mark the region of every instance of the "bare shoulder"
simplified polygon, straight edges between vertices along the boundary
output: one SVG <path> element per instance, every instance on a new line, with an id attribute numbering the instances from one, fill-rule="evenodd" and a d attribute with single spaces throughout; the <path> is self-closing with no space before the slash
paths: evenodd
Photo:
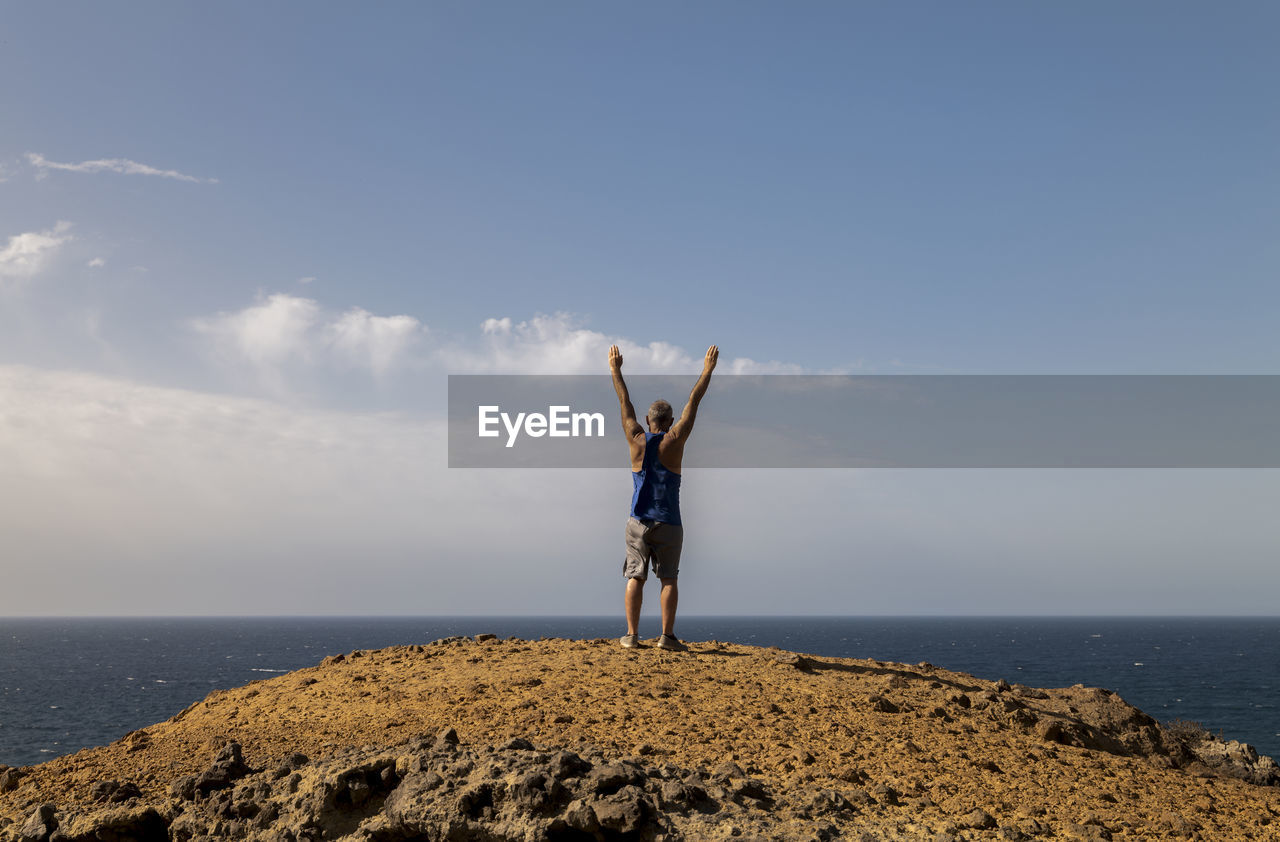
<path id="1" fill-rule="evenodd" d="M 663 444 L 666 445 L 668 441 L 675 442 L 679 442 L 681 447 L 686 443 L 692 430 L 692 425 L 683 417 L 675 422 L 669 431 L 669 435 L 665 437 Z"/>
<path id="2" fill-rule="evenodd" d="M 642 430 L 636 435 L 628 437 L 629 457 L 632 471 L 638 471 L 642 467 L 645 450 L 645 438 Z"/>

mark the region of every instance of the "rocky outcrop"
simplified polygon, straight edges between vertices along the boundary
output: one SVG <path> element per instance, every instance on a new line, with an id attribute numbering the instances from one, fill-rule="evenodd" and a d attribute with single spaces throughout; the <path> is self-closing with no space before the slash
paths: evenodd
<path id="1" fill-rule="evenodd" d="M 349 750 L 319 762 L 295 753 L 271 769 L 250 767 L 238 743 L 224 745 L 204 771 L 172 782 L 167 801 L 148 802 L 132 782 L 102 781 L 92 787 L 90 803 L 61 808 L 42 803 L 21 827 L 0 836 L 18 842 L 196 842 L 208 839 L 269 839 L 275 842 L 312 842 L 340 838 L 373 842 L 408 842 L 412 840 L 488 840 L 492 842 L 554 842 L 561 840 L 696 840 L 722 836 L 726 827 L 775 839 L 824 839 L 840 837 L 859 817 L 874 824 L 888 813 L 932 804 L 884 785 L 840 791 L 822 787 L 778 789 L 750 776 L 737 762 L 725 762 L 711 771 L 649 761 L 639 756 L 619 758 L 600 748 L 572 750 L 537 746 L 519 737 L 498 746 L 464 746 L 454 728 L 390 747 Z M 994 838 L 1030 839 L 1049 828 L 1032 819 L 1005 825 L 979 807 L 943 823 L 934 839 L 959 839 L 962 832 L 992 831 Z M 1204 756 L 1224 769 L 1237 766 L 1251 774 L 1271 763 L 1244 744 L 1204 740 Z M 1104 824 L 1083 822 L 1064 829 L 1077 838 L 1109 838 Z M 1192 826 L 1172 813 L 1165 818 L 1175 837 Z M 1098 731 L 1110 746 L 1118 735 Z"/>
<path id="2" fill-rule="evenodd" d="M 713 826 L 765 829 L 787 820 L 819 820 L 811 826 L 837 833 L 822 817 L 854 816 L 860 808 L 843 794 L 823 789 L 779 793 L 730 762 L 711 772 L 612 756 L 597 748 L 575 751 L 537 747 L 519 737 L 497 747 L 462 746 L 454 728 L 433 736 L 386 748 L 348 751 L 319 763 L 297 755 L 272 770 L 252 770 L 245 764 L 239 744 L 227 745 L 203 774 L 174 783 L 167 803 L 144 803 L 130 783 L 105 782 L 93 790 L 99 802 L 126 793 L 123 805 L 103 808 L 40 806 L 14 838 L 27 842 L 91 842 L 97 840 L 273 839 L 282 842 L 345 838 L 375 842 L 446 839 L 533 842 L 561 840 L 693 840 L 711 837 Z M 874 797 L 861 792 L 862 805 L 875 804 Z"/>
<path id="3" fill-rule="evenodd" d="M 1168 728 L 1164 733 L 1168 754 L 1176 767 L 1207 776 L 1237 778 L 1259 786 L 1280 787 L 1280 766 L 1271 757 L 1259 755 L 1252 745 L 1211 735 L 1202 729 L 1192 730 L 1185 727 L 1185 723 L 1177 723 L 1183 727 Z"/>
<path id="4" fill-rule="evenodd" d="M 1279 838 L 1280 802 L 1275 765 L 1245 745 L 1216 739 L 1198 727 L 1164 726 L 1109 691 L 1081 686 L 1045 690 L 957 673 L 933 666 L 822 657 L 707 641 L 674 656 L 656 649 L 622 650 L 613 640 L 502 640 L 485 635 L 329 656 L 320 666 L 212 694 L 173 717 L 100 747 L 34 766 L 0 771 L 0 841 L 168 839 L 177 842 L 238 838 L 278 842 L 345 838 L 375 840 L 584 840 L 873 839 L 916 840 L 1148 838 Z"/>
<path id="5" fill-rule="evenodd" d="M 1162 724 L 1108 690 L 1080 685 L 1057 691 L 1036 690 L 1015 685 L 1026 704 L 1006 705 L 1011 709 L 1027 708 L 1039 735 L 1047 741 L 1125 756 L 1141 757 L 1159 763 L 1213 777 L 1237 778 L 1259 786 L 1280 786 L 1280 766 L 1269 757 L 1259 755 L 1252 745 L 1214 736 L 1193 723 Z M 1041 709 L 1031 708 L 1038 703 Z"/>
<path id="6" fill-rule="evenodd" d="M 174 782 L 170 788 L 170 794 L 185 799 L 193 799 L 196 795 L 207 796 L 215 791 L 228 789 L 237 781 L 250 773 L 251 769 L 244 761 L 241 745 L 231 741 L 218 754 L 210 767 L 197 775 L 186 776 Z"/>

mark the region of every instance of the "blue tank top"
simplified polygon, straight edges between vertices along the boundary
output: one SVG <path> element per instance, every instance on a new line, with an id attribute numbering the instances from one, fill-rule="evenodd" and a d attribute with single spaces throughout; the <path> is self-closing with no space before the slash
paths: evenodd
<path id="1" fill-rule="evenodd" d="M 634 489 L 630 515 L 639 519 L 650 519 L 671 524 L 680 525 L 679 495 L 681 475 L 665 468 L 659 460 L 659 446 L 665 433 L 646 433 L 645 451 L 641 470 L 633 473 Z"/>

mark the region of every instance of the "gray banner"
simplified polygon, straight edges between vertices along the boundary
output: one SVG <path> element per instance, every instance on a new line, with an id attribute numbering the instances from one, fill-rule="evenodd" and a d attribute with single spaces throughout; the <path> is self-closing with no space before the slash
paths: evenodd
<path id="1" fill-rule="evenodd" d="M 700 408 L 683 464 L 690 468 L 1280 468 L 1280 375 L 782 375 L 752 376 L 715 375 Z M 617 401 L 609 375 L 546 376 L 452 375 L 448 378 L 449 467 L 463 468 L 625 467 L 628 463 Z M 660 398 L 671 402 L 678 418 L 696 378 L 692 376 L 634 375 L 625 377 L 641 425 L 650 402 Z"/>

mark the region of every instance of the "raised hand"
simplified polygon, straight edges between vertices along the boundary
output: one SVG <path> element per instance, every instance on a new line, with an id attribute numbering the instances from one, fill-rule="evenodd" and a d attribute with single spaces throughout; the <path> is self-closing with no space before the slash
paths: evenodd
<path id="1" fill-rule="evenodd" d="M 704 360 L 704 371 L 709 372 L 715 368 L 718 361 L 718 346 L 712 344 L 707 351 Z"/>
<path id="2" fill-rule="evenodd" d="M 609 364 L 612 371 L 617 371 L 621 369 L 623 361 L 622 355 L 617 345 L 611 345 L 609 352 Z"/>

